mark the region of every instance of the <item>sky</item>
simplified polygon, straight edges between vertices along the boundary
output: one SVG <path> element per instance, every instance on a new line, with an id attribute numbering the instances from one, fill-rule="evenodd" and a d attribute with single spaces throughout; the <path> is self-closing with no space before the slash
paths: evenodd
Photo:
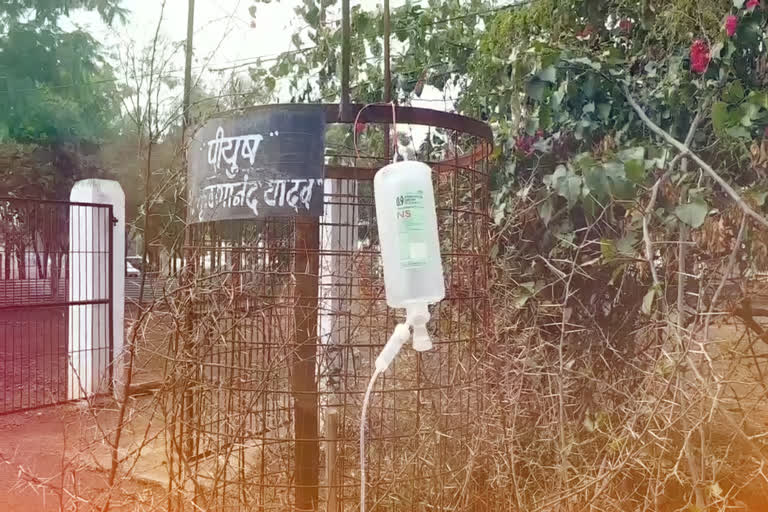
<path id="1" fill-rule="evenodd" d="M 195 5 L 193 77 L 203 73 L 203 81 L 214 86 L 219 74 L 212 71 L 219 68 L 240 65 L 264 56 L 273 56 L 292 49 L 291 36 L 298 30 L 306 26 L 304 21 L 295 15 L 294 9 L 302 0 L 274 0 L 269 3 L 256 3 L 251 0 L 196 0 Z M 152 41 L 161 11 L 162 0 L 123 0 L 122 6 L 131 12 L 125 25 L 116 24 L 111 27 L 104 24 L 95 13 L 80 12 L 72 16 L 72 22 L 98 37 L 104 46 L 116 52 L 119 47 L 127 45 L 145 46 Z M 188 0 L 166 0 L 160 35 L 170 42 L 182 43 L 186 37 Z M 437 89 L 425 88 L 423 106 L 445 109 L 446 105 L 435 100 L 443 97 Z M 170 67 L 179 78 L 183 78 L 184 56 L 179 50 Z M 353 0 L 352 5 L 362 5 L 364 9 L 373 10 L 381 6 L 381 0 Z M 391 10 L 403 5 L 406 0 L 390 0 Z M 256 5 L 256 18 L 250 15 L 249 8 Z M 339 17 L 338 13 L 330 13 L 329 18 Z"/>

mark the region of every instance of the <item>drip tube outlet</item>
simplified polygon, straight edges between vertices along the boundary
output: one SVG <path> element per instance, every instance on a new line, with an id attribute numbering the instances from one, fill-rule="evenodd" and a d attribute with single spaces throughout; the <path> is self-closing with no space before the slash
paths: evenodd
<path id="1" fill-rule="evenodd" d="M 427 351 L 432 349 L 433 345 L 426 326 L 430 318 L 430 314 L 426 304 L 422 303 L 406 306 L 406 323 L 413 327 L 413 346 L 414 350 L 421 352 Z"/>

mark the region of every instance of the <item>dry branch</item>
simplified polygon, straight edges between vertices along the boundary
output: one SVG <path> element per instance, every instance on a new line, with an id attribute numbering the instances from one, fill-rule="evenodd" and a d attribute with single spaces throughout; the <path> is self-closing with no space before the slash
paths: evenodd
<path id="1" fill-rule="evenodd" d="M 628 102 L 632 107 L 644 123 L 656 134 L 669 144 L 675 148 L 685 157 L 689 157 L 708 175 L 723 188 L 728 195 L 733 199 L 744 213 L 754 219 L 762 226 L 768 228 L 768 220 L 764 217 L 752 209 L 736 191 L 708 164 L 685 144 L 680 142 L 667 132 L 657 125 L 651 120 L 632 96 L 628 88 L 624 86 L 623 90 Z"/>

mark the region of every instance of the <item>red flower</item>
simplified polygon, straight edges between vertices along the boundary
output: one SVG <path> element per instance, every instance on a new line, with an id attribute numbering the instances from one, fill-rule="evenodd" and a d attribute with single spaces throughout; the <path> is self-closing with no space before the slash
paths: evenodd
<path id="1" fill-rule="evenodd" d="M 594 32 L 594 31 L 593 27 L 589 24 L 587 24 L 582 31 L 576 34 L 576 37 L 580 39 L 589 39 Z"/>
<path id="2" fill-rule="evenodd" d="M 736 31 L 738 24 L 738 19 L 735 15 L 730 15 L 726 18 L 725 25 L 725 29 L 728 37 L 733 37 Z"/>
<path id="3" fill-rule="evenodd" d="M 746 3 L 746 9 L 751 10 L 755 8 L 760 6 L 760 0 L 748 0 Z"/>
<path id="4" fill-rule="evenodd" d="M 702 40 L 695 40 L 691 46 L 690 53 L 690 59 L 691 63 L 690 67 L 691 71 L 701 74 L 705 73 L 711 60 L 710 50 L 708 44 Z"/>
<path id="5" fill-rule="evenodd" d="M 620 21 L 619 25 L 620 29 L 626 33 L 630 33 L 631 32 L 633 27 L 633 21 L 627 18 L 625 18 Z"/>
<path id="6" fill-rule="evenodd" d="M 518 151 L 522 153 L 526 156 L 530 156 L 534 151 L 533 146 L 536 140 L 534 137 L 527 135 L 519 135 L 516 140 L 516 146 Z"/>
<path id="7" fill-rule="evenodd" d="M 764 138 L 768 139 L 768 127 L 767 125 L 764 129 Z"/>
<path id="8" fill-rule="evenodd" d="M 365 131 L 366 127 L 366 124 L 363 122 L 357 122 L 355 126 L 355 131 L 358 135 Z"/>

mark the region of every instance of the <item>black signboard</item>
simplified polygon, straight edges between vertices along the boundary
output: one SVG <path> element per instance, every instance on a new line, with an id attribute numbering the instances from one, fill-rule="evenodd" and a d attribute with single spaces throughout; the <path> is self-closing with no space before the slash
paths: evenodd
<path id="1" fill-rule="evenodd" d="M 211 120 L 197 131 L 188 149 L 188 219 L 191 223 L 272 216 L 321 216 L 323 209 L 324 149 L 325 109 L 318 105 L 276 105 L 261 107 L 237 117 Z"/>

